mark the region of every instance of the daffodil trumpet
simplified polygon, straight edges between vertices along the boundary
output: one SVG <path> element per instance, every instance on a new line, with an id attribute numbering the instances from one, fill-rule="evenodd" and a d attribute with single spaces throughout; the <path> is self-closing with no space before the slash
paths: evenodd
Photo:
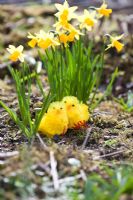
<path id="1" fill-rule="evenodd" d="M 104 35 L 108 37 L 109 37 L 111 43 L 106 46 L 108 47 L 104 50 L 107 50 L 113 47 L 116 48 L 116 49 L 118 53 L 122 51 L 124 46 L 125 45 L 118 40 L 121 40 L 124 36 L 124 34 L 118 36 L 114 36 L 114 37 L 108 34 Z"/>

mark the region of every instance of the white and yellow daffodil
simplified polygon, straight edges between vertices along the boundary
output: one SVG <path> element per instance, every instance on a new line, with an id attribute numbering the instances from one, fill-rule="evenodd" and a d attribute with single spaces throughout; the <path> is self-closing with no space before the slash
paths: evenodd
<path id="1" fill-rule="evenodd" d="M 35 36 L 30 33 L 29 32 L 27 38 L 31 39 L 30 40 L 28 43 L 28 47 L 29 45 L 32 49 L 33 48 L 37 45 L 38 40 L 36 36 Z"/>
<path id="2" fill-rule="evenodd" d="M 81 24 L 80 25 L 81 30 L 82 29 L 85 28 L 89 31 L 91 31 L 94 26 L 97 22 L 96 17 L 96 11 L 89 11 L 85 9 L 84 11 L 84 15 L 79 17 L 79 20 Z"/>
<path id="3" fill-rule="evenodd" d="M 9 57 L 11 61 L 15 62 L 19 60 L 21 61 L 19 62 L 24 62 L 24 56 L 23 51 L 24 47 L 21 45 L 17 47 L 13 46 L 14 45 L 9 45 L 9 48 L 8 46 L 7 50 L 10 54 L 10 57 Z"/>
<path id="4" fill-rule="evenodd" d="M 64 21 L 69 21 L 74 18 L 76 18 L 76 16 L 74 12 L 76 11 L 77 7 L 77 6 L 70 7 L 67 1 L 65 0 L 65 1 L 63 5 L 61 4 L 55 4 L 55 8 L 56 7 L 58 11 L 55 15 L 59 20 Z"/>
<path id="5" fill-rule="evenodd" d="M 60 45 L 58 41 L 57 43 L 57 39 L 54 38 L 54 34 L 52 32 L 48 33 L 47 33 L 42 30 L 40 30 L 40 32 L 36 34 L 36 38 L 38 39 L 38 43 L 37 43 L 40 48 L 46 49 L 52 46 L 53 47 L 58 46 L 56 45 Z"/>
<path id="6" fill-rule="evenodd" d="M 107 9 L 107 5 L 108 6 L 105 2 L 104 0 L 103 3 L 100 7 L 96 9 L 99 15 L 99 18 L 104 17 L 102 16 L 109 17 L 112 12 L 112 9 Z"/>
<path id="7" fill-rule="evenodd" d="M 81 31 L 75 28 L 76 27 L 71 26 L 70 30 L 69 28 L 68 41 L 73 42 L 75 38 L 76 39 L 79 40 L 80 35 L 83 35 L 83 33 L 79 32 Z"/>
<path id="8" fill-rule="evenodd" d="M 123 50 L 124 44 L 119 41 L 120 40 L 123 38 L 124 34 L 122 34 L 122 35 L 114 37 L 110 36 L 111 44 L 108 44 L 107 48 L 105 49 L 108 50 L 110 48 L 115 47 L 117 51 L 117 52 L 121 52 Z"/>

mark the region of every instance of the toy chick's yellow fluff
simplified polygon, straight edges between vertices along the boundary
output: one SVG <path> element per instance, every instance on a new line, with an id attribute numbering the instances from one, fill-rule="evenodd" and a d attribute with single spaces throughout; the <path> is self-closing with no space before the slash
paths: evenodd
<path id="1" fill-rule="evenodd" d="M 49 137 L 53 137 L 54 135 L 58 135 L 65 134 L 68 128 L 68 119 L 66 110 L 65 105 L 61 102 L 55 102 L 51 103 L 46 114 L 45 113 L 40 123 L 39 128 L 38 130 L 43 134 L 47 135 Z"/>
<path id="2" fill-rule="evenodd" d="M 70 128 L 79 128 L 85 125 L 88 120 L 90 115 L 89 116 L 88 106 L 86 104 L 80 103 L 76 97 L 72 96 L 66 96 L 68 97 L 64 97 L 62 101 L 64 102 L 62 103 L 65 103 L 69 122 L 68 127 L 68 128 L 72 129 Z"/>

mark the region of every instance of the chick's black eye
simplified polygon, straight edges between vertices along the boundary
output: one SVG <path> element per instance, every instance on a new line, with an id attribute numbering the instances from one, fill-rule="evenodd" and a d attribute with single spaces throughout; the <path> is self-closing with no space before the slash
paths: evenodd
<path id="1" fill-rule="evenodd" d="M 64 108 L 60 107 L 61 110 Z"/>
<path id="2" fill-rule="evenodd" d="M 64 103 L 67 103 L 67 101 L 64 101 Z"/>
<path id="3" fill-rule="evenodd" d="M 72 104 L 72 108 L 73 107 L 76 105 Z"/>

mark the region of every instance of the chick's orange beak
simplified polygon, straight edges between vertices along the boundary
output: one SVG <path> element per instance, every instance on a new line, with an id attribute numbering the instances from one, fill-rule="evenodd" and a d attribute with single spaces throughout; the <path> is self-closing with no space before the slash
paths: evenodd
<path id="1" fill-rule="evenodd" d="M 71 105 L 70 104 L 66 106 L 66 109 L 69 111 L 71 109 Z"/>
<path id="2" fill-rule="evenodd" d="M 57 109 L 56 112 L 57 115 L 61 113 L 61 110 L 59 109 Z"/>

